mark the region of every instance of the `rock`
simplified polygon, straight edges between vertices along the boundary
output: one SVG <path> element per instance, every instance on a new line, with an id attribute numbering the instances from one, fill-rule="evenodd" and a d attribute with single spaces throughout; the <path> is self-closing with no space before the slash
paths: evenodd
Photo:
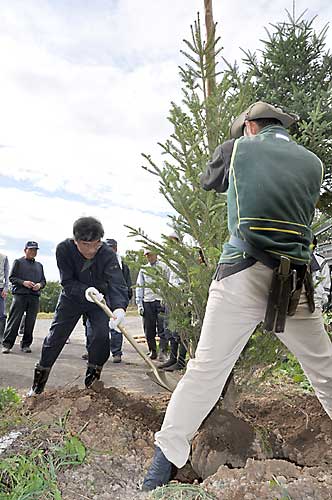
<path id="1" fill-rule="evenodd" d="M 87 411 L 89 408 L 91 404 L 91 398 L 88 394 L 87 396 L 84 396 L 78 399 L 77 398 L 76 405 L 77 409 L 81 412 Z"/>
<path id="2" fill-rule="evenodd" d="M 134 444 L 135 448 L 140 449 L 142 449 L 148 446 L 148 445 L 146 441 L 142 439 L 137 439 Z"/>

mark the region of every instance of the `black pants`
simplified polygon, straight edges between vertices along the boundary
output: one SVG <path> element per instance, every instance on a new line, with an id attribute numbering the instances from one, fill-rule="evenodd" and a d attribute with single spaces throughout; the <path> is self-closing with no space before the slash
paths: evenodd
<path id="1" fill-rule="evenodd" d="M 15 342 L 24 312 L 26 313 L 25 325 L 22 339 L 21 340 L 21 347 L 28 347 L 32 344 L 33 338 L 33 331 L 38 311 L 39 311 L 39 296 L 30 294 L 14 294 L 8 317 L 7 324 L 4 334 L 3 346 L 11 349 L 15 343 Z"/>
<path id="2" fill-rule="evenodd" d="M 155 339 L 157 332 L 160 338 L 160 346 L 161 350 L 166 349 L 167 343 L 165 339 L 164 329 L 163 322 L 164 322 L 162 314 L 163 313 L 163 309 L 159 300 L 156 300 L 152 302 L 143 302 L 144 312 L 143 319 L 143 323 L 144 331 L 150 352 L 156 352 L 156 341 Z"/>
<path id="3" fill-rule="evenodd" d="M 95 304 L 87 302 L 81 305 L 69 299 L 63 294 L 61 294 L 56 308 L 55 315 L 48 334 L 44 340 L 39 365 L 43 368 L 51 368 L 61 352 L 66 342 L 82 315 L 85 315 L 91 327 L 86 329 L 87 335 L 88 364 L 95 366 L 103 366 L 109 357 L 110 353 L 109 324 L 109 319 L 100 307 Z"/>

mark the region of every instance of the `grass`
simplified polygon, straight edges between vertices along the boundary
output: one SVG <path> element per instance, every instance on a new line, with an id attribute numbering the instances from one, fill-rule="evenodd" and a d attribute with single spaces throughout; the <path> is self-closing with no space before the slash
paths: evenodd
<path id="1" fill-rule="evenodd" d="M 0 389 L 0 412 L 4 411 L 6 409 L 11 406 L 15 406 L 19 404 L 21 402 L 21 398 L 20 397 L 13 388 L 9 387 L 2 389 Z"/>
<path id="2" fill-rule="evenodd" d="M 191 484 L 175 483 L 170 483 L 165 486 L 158 488 L 152 492 L 150 498 L 154 500 L 218 500 L 215 496 L 208 492 L 202 487 L 198 485 Z"/>
<path id="3" fill-rule="evenodd" d="M 66 436 L 61 445 L 53 445 L 47 449 L 36 449 L 24 456 L 20 454 L 2 459 L 0 463 L 0 500 L 61 500 L 61 493 L 58 487 L 57 480 L 57 473 L 65 467 L 79 465 L 84 461 L 86 454 L 86 449 L 78 436 Z"/>
<path id="4" fill-rule="evenodd" d="M 8 387 L 6 388 L 0 389 L 0 435 L 7 433 L 21 423 L 22 417 L 19 411 L 21 400 L 20 396 L 16 392 L 12 387 Z"/>
<path id="5" fill-rule="evenodd" d="M 47 312 L 49 313 L 43 312 L 39 312 L 37 316 L 37 319 L 53 319 L 54 315 L 54 312 Z"/>
<path id="6" fill-rule="evenodd" d="M 273 371 L 273 376 L 280 379 L 284 377 L 289 378 L 299 386 L 303 390 L 307 392 L 314 392 L 311 384 L 304 373 L 298 361 L 292 354 L 288 354 L 284 361 L 278 364 L 278 365 Z"/>
<path id="7" fill-rule="evenodd" d="M 66 430 L 66 425 L 69 415 L 68 411 L 57 423 L 57 442 L 51 442 L 47 439 L 38 443 L 28 444 L 27 451 L 0 459 L 0 500 L 61 500 L 62 496 L 57 483 L 57 474 L 67 467 L 79 465 L 86 459 L 86 449 L 78 435 L 69 434 Z M 20 408 L 20 399 L 13 388 L 0 389 L 0 429 L 5 429 L 8 434 L 8 429 L 18 423 L 15 419 Z M 33 434 L 43 434 L 41 425 Z"/>

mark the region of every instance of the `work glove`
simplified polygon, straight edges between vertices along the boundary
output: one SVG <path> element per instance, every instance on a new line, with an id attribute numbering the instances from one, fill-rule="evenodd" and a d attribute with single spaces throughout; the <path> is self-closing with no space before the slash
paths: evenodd
<path id="1" fill-rule="evenodd" d="M 144 310 L 143 306 L 138 306 L 138 311 L 139 315 L 143 317 L 144 315 Z"/>
<path id="2" fill-rule="evenodd" d="M 98 291 L 95 287 L 90 287 L 86 289 L 85 293 L 85 297 L 89 302 L 93 302 L 94 304 L 94 300 L 90 297 L 89 293 L 93 294 L 98 301 L 102 301 L 104 298 L 103 294 Z"/>
<path id="3" fill-rule="evenodd" d="M 117 308 L 119 309 L 115 309 L 112 314 L 113 314 L 114 318 L 111 318 L 109 322 L 109 328 L 113 330 L 120 331 L 118 327 L 123 321 L 125 317 L 125 310 L 121 308 Z"/>

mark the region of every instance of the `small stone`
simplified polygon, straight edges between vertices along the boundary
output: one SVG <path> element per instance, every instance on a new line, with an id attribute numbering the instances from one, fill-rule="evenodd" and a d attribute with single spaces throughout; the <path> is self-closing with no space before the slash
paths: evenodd
<path id="1" fill-rule="evenodd" d="M 88 394 L 87 396 L 84 396 L 78 399 L 77 398 L 76 405 L 77 409 L 82 412 L 87 411 L 91 404 L 91 398 Z"/>

